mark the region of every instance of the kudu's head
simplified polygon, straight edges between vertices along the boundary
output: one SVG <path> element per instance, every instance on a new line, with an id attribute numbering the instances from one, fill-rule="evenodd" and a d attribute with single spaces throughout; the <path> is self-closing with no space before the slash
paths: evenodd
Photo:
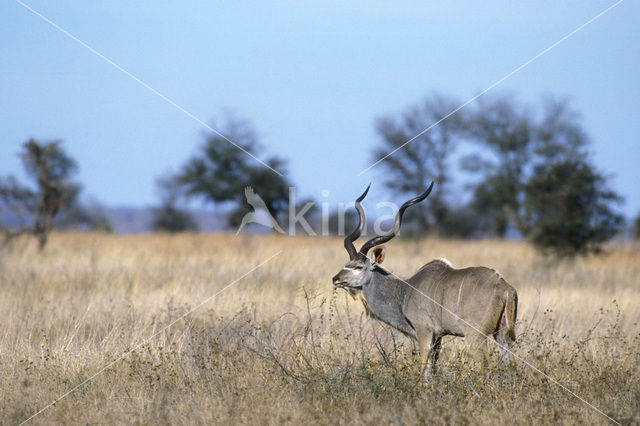
<path id="1" fill-rule="evenodd" d="M 355 230 L 344 238 L 344 246 L 348 253 L 350 258 L 346 265 L 338 274 L 333 277 L 333 285 L 339 288 L 343 288 L 348 291 L 353 295 L 357 290 L 361 290 L 370 282 L 374 272 L 376 269 L 380 270 L 379 265 L 384 260 L 385 252 L 384 243 L 392 239 L 400 229 L 403 215 L 405 210 L 412 205 L 422 201 L 429 195 L 433 187 L 433 181 L 425 192 L 418 196 L 405 202 L 400 208 L 396 215 L 393 228 L 388 234 L 374 237 L 365 243 L 358 252 L 354 245 L 354 241 L 359 237 L 366 225 L 366 219 L 364 211 L 360 203 L 365 197 L 369 190 L 370 184 L 366 189 L 362 195 L 355 200 L 355 207 L 358 213 L 359 222 Z M 366 255 L 373 248 L 371 259 Z"/>

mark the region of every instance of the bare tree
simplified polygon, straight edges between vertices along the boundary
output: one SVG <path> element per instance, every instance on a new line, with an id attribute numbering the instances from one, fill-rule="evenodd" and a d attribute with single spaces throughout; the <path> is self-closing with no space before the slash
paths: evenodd
<path id="1" fill-rule="evenodd" d="M 456 107 L 456 102 L 443 96 L 434 94 L 419 104 L 410 108 L 398 117 L 387 116 L 377 120 L 376 129 L 382 140 L 381 145 L 373 151 L 376 160 L 385 158 L 381 164 L 387 171 L 385 183 L 394 195 L 418 193 L 426 180 L 434 180 L 442 190 L 433 196 L 427 210 L 417 209 L 407 217 L 408 221 L 415 221 L 419 232 L 424 232 L 433 225 L 438 229 L 445 220 L 449 210 L 447 203 L 443 196 L 450 181 L 448 160 L 454 151 L 463 120 L 462 113 L 454 114 L 438 124 L 427 132 L 423 132 L 426 128 L 442 119 Z M 389 156 L 386 155 L 399 147 L 403 147 Z"/>

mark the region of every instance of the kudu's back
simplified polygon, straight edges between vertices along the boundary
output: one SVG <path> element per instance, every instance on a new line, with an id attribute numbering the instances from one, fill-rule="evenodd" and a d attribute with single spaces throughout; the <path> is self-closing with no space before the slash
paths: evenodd
<path id="1" fill-rule="evenodd" d="M 517 312 L 517 294 L 515 289 L 505 281 L 501 275 L 491 268 L 483 267 L 471 267 L 460 269 L 453 268 L 446 260 L 434 260 L 423 267 L 407 281 L 411 285 L 405 297 L 404 312 L 409 321 L 420 328 L 429 327 L 437 335 L 445 335 L 468 336 L 479 333 L 485 336 L 494 336 L 501 343 L 510 343 L 515 341 L 515 324 Z"/>

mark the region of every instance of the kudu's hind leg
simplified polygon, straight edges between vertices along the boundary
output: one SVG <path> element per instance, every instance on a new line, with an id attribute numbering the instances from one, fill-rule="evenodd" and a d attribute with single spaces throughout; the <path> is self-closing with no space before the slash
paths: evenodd
<path id="1" fill-rule="evenodd" d="M 500 360 L 504 363 L 508 365 L 512 364 L 510 351 L 510 347 L 512 342 L 509 342 L 508 337 L 505 337 L 501 332 L 501 330 L 499 330 L 494 337 L 495 339 L 497 348 L 500 356 Z"/>
<path id="2" fill-rule="evenodd" d="M 506 294 L 504 305 L 498 323 L 497 329 L 493 335 L 497 345 L 497 348 L 500 354 L 500 358 L 502 362 L 509 366 L 513 366 L 510 349 L 516 338 L 515 327 L 517 312 L 517 295 L 514 290 Z"/>
<path id="3" fill-rule="evenodd" d="M 515 331 L 510 326 L 509 321 L 515 324 L 515 312 L 511 312 L 507 303 L 500 317 L 498 328 L 494 334 L 494 337 L 501 361 L 509 366 L 513 366 L 510 349 L 515 341 Z M 507 317 L 511 315 L 511 319 Z"/>

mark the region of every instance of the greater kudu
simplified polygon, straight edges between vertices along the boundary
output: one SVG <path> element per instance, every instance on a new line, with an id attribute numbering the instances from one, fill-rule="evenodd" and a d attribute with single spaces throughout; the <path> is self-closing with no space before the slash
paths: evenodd
<path id="1" fill-rule="evenodd" d="M 428 375 L 434 368 L 438 358 L 442 336 L 449 335 L 472 338 L 475 344 L 483 346 L 482 351 L 475 351 L 485 359 L 486 337 L 491 335 L 496 340 L 503 361 L 510 363 L 509 347 L 515 340 L 515 330 L 517 307 L 517 292 L 495 270 L 479 266 L 460 269 L 453 268 L 445 259 L 433 260 L 422 267 L 411 277 L 405 280 L 398 277 L 381 266 L 385 253 L 384 243 L 392 239 L 399 232 L 404 211 L 412 205 L 422 201 L 428 196 L 433 187 L 433 182 L 424 193 L 404 203 L 397 213 L 393 228 L 388 234 L 375 237 L 367 241 L 358 252 L 353 243 L 360 235 L 365 226 L 365 213 L 360 203 L 368 193 L 370 185 L 354 203 L 359 215 L 359 223 L 356 229 L 343 240 L 350 259 L 345 266 L 333 279 L 334 286 L 345 289 L 355 298 L 363 302 L 367 314 L 395 328 L 417 341 L 425 370 Z M 373 248 L 371 260 L 366 254 Z"/>

